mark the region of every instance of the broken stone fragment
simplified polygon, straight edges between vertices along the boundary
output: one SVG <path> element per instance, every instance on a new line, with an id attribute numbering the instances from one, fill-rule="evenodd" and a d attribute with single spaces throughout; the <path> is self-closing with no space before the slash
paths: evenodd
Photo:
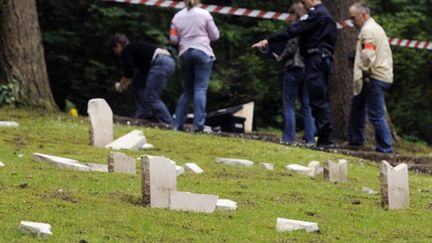
<path id="1" fill-rule="evenodd" d="M 50 224 L 34 222 L 26 221 L 21 221 L 19 227 L 20 231 L 28 233 L 32 233 L 42 237 L 51 236 L 52 234 L 51 230 L 51 226 Z"/>
<path id="2" fill-rule="evenodd" d="M 274 165 L 270 163 L 260 163 L 260 166 L 265 169 L 268 170 L 274 170 Z"/>
<path id="3" fill-rule="evenodd" d="M 74 169 L 82 171 L 90 171 L 90 167 L 86 165 L 80 163 L 79 161 L 67 158 L 60 157 L 56 156 L 38 153 L 33 153 L 32 156 L 33 160 L 40 162 L 48 162 L 59 167 L 63 168 L 67 168 Z"/>
<path id="4" fill-rule="evenodd" d="M 227 199 L 219 199 L 216 205 L 217 209 L 228 210 L 236 210 L 237 208 L 237 202 Z"/>
<path id="5" fill-rule="evenodd" d="M 19 124 L 17 122 L 9 121 L 0 121 L 0 127 L 6 127 L 15 128 L 19 127 Z"/>
<path id="6" fill-rule="evenodd" d="M 200 174 L 204 172 L 197 164 L 193 163 L 185 163 L 184 166 L 183 166 L 186 171 L 190 171 L 197 174 Z"/>
<path id="7" fill-rule="evenodd" d="M 146 139 L 142 131 L 136 130 L 134 130 L 119 138 L 105 146 L 107 148 L 115 150 L 127 149 L 128 150 L 137 150 L 141 149 L 144 144 L 146 143 Z"/>
<path id="8" fill-rule="evenodd" d="M 277 218 L 277 222 L 276 229 L 279 232 L 289 232 L 297 230 L 304 230 L 307 232 L 315 232 L 319 230 L 318 224 L 316 223 L 304 221 L 294 220 L 291 219 Z"/>

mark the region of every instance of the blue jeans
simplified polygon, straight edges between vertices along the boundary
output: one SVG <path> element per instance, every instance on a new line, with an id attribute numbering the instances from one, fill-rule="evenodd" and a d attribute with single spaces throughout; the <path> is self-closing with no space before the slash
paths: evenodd
<path id="1" fill-rule="evenodd" d="M 317 131 L 318 139 L 317 146 L 324 145 L 333 144 L 333 126 L 331 110 L 328 97 L 328 90 L 327 86 L 328 80 L 332 67 L 332 61 L 331 57 L 322 57 L 321 54 L 312 54 L 305 57 L 305 81 L 308 91 L 313 118 L 314 118 Z"/>
<path id="2" fill-rule="evenodd" d="M 183 130 L 183 125 L 185 121 L 189 106 L 193 99 L 194 111 L 194 125 L 193 129 L 196 131 L 201 131 L 204 129 L 205 117 L 206 116 L 205 112 L 208 84 L 212 69 L 213 59 L 201 50 L 193 49 L 189 49 L 180 56 L 183 81 L 183 92 L 179 99 L 176 110 L 176 116 L 171 125 L 172 129 L 177 130 Z"/>
<path id="3" fill-rule="evenodd" d="M 148 72 L 137 72 L 133 79 L 133 85 L 135 93 L 135 118 L 147 118 L 153 115 L 158 122 L 170 124 L 172 121 L 172 117 L 165 104 L 160 98 L 160 96 L 169 78 L 175 72 L 175 62 L 172 57 L 165 55 L 158 55 L 152 63 Z"/>
<path id="4" fill-rule="evenodd" d="M 303 139 L 306 143 L 315 143 L 314 134 L 315 136 L 315 129 L 314 120 L 312 116 L 311 108 L 309 102 L 309 98 L 307 90 L 304 84 L 304 68 L 294 68 L 285 72 L 283 79 L 283 95 L 282 93 L 284 124 L 283 135 L 282 142 L 295 143 L 296 130 L 295 107 L 297 96 L 300 95 L 301 105 L 301 109 L 303 120 L 305 132 Z"/>
<path id="5" fill-rule="evenodd" d="M 376 151 L 384 153 L 392 153 L 392 135 L 386 120 L 384 91 L 385 92 L 392 84 L 370 78 L 370 82 L 365 82 L 362 90 L 360 94 L 353 97 L 351 107 L 349 123 L 349 145 L 363 145 L 365 142 L 365 131 L 366 113 L 375 129 Z"/>

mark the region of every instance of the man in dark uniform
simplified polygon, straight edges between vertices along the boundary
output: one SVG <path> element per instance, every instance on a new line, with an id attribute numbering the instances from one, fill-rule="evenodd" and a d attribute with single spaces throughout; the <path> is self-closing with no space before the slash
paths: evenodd
<path id="1" fill-rule="evenodd" d="M 303 0 L 302 2 L 308 10 L 308 14 L 304 16 L 297 22 L 292 24 L 281 31 L 272 35 L 268 38 L 254 44 L 252 48 L 265 48 L 271 43 L 286 41 L 297 36 L 301 38 L 299 42 L 301 53 L 305 58 L 305 81 L 310 97 L 310 104 L 312 108 L 312 114 L 315 119 L 318 138 L 316 149 L 323 149 L 335 147 L 333 135 L 333 129 L 331 111 L 329 103 L 327 85 L 333 62 L 332 55 L 335 49 L 337 30 L 336 22 L 327 9 L 320 0 Z"/>

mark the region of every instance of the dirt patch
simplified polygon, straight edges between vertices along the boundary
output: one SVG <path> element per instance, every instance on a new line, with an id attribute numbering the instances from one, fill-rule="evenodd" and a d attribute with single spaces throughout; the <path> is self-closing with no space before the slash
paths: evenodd
<path id="1" fill-rule="evenodd" d="M 55 192 L 46 193 L 46 194 L 41 197 L 48 200 L 52 200 L 55 199 L 65 201 L 74 203 L 78 203 L 79 201 L 79 199 L 78 198 L 74 198 L 71 194 L 62 190 L 59 190 Z"/>

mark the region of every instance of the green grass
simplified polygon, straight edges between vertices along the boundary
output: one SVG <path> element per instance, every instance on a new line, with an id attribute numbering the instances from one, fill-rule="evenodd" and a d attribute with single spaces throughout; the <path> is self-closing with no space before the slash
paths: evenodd
<path id="1" fill-rule="evenodd" d="M 115 126 L 115 138 L 133 129 L 142 129 L 150 143 L 154 144 L 157 150 L 145 152 L 123 151 L 134 158 L 146 154 L 169 157 L 181 165 L 186 162 L 196 162 L 205 172 L 199 175 L 187 174 L 178 177 L 178 191 L 215 194 L 238 202 L 238 211 L 217 211 L 212 214 L 191 213 L 148 208 L 140 205 L 141 190 L 140 163 L 136 162 L 139 170 L 137 176 L 92 172 L 82 172 L 56 168 L 50 164 L 31 161 L 31 153 L 38 152 L 71 158 L 86 162 L 106 163 L 109 150 L 89 146 L 88 120 L 84 118 L 73 119 L 61 114 L 47 114 L 43 111 L 3 108 L 0 112 L 0 120 L 13 120 L 20 123 L 20 128 L 0 128 L 0 160 L 7 165 L 0 169 L 0 242 L 35 242 L 40 240 L 31 235 L 21 233 L 18 229 L 19 222 L 23 220 L 50 223 L 54 235 L 44 241 L 51 242 L 76 242 L 83 240 L 90 242 L 339 242 L 432 242 L 432 211 L 429 207 L 432 197 L 432 178 L 426 175 L 410 173 L 410 196 L 411 208 L 407 210 L 388 211 L 381 208 L 379 195 L 368 195 L 360 191 L 363 185 L 379 191 L 379 167 L 374 163 L 349 157 L 349 182 L 341 184 L 328 183 L 321 176 L 310 178 L 286 172 L 284 166 L 290 163 L 306 164 L 311 160 L 337 159 L 343 156 L 288 147 L 270 143 L 205 135 L 197 135 L 153 129 L 124 126 Z M 300 231 L 289 233 L 279 233 L 275 231 L 276 217 L 319 222 L 320 233 L 307 233 Z M 231 167 L 214 163 L 215 157 L 231 157 L 249 159 L 257 164 L 252 168 Z M 261 162 L 270 162 L 275 164 L 275 171 L 268 171 L 257 166 Z"/>

